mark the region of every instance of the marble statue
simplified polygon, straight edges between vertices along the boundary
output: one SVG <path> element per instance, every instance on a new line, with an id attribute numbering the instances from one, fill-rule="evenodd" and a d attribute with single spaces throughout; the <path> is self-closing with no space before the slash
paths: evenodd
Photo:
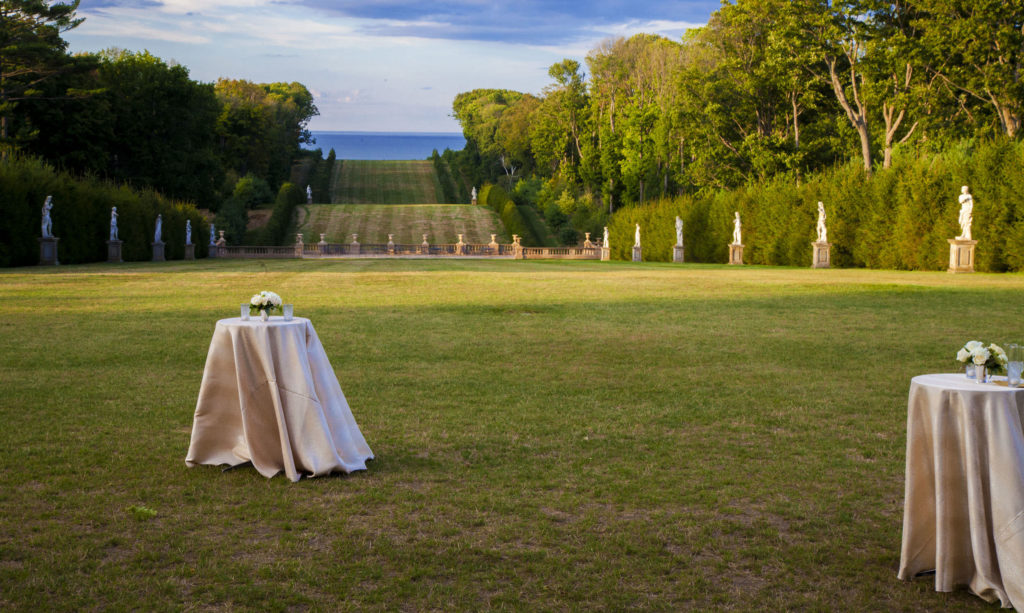
<path id="1" fill-rule="evenodd" d="M 210 227 L 210 245 L 214 245 L 216 244 L 215 239 L 215 224 L 211 222 Z"/>
<path id="2" fill-rule="evenodd" d="M 475 187 L 475 185 L 472 189 L 471 194 L 471 199 L 474 201 L 478 200 L 477 199 L 477 191 Z"/>
<path id="3" fill-rule="evenodd" d="M 154 238 L 154 243 L 161 243 L 162 233 L 162 215 L 158 215 L 156 222 Z"/>
<path id="4" fill-rule="evenodd" d="M 676 215 L 675 221 L 676 237 L 677 239 L 676 246 L 683 246 L 683 223 L 680 217 Z"/>
<path id="5" fill-rule="evenodd" d="M 117 206 L 112 207 L 110 223 L 110 235 L 109 239 L 112 241 L 119 240 L 118 232 L 117 217 L 118 219 Z"/>
<path id="6" fill-rule="evenodd" d="M 635 242 L 634 247 L 641 247 L 640 228 L 639 224 L 636 224 L 635 237 Z"/>
<path id="7" fill-rule="evenodd" d="M 312 203 L 312 192 L 311 187 L 308 183 L 307 186 L 306 191 L 307 199 L 307 203 Z"/>
<path id="8" fill-rule="evenodd" d="M 191 244 L 191 232 L 192 232 L 190 220 L 186 220 L 186 229 L 185 227 L 186 237 L 185 244 L 187 245 Z"/>
<path id="9" fill-rule="evenodd" d="M 956 237 L 957 240 L 972 240 L 971 235 L 971 231 L 973 207 L 973 198 L 968 190 L 968 186 L 964 185 L 961 189 L 961 194 L 958 199 L 961 206 L 959 217 L 959 223 L 961 227 L 961 235 Z"/>
<path id="10" fill-rule="evenodd" d="M 603 238 L 603 247 L 609 247 L 609 236 L 608 227 L 606 226 L 604 227 Z"/>
<path id="11" fill-rule="evenodd" d="M 819 200 L 818 205 L 817 235 L 817 242 L 827 242 L 827 230 L 825 222 L 826 216 L 823 203 Z"/>
<path id="12" fill-rule="evenodd" d="M 739 212 L 735 212 L 734 224 L 733 237 L 733 244 L 738 245 L 742 244 L 741 237 L 741 225 L 740 216 Z"/>
<path id="13" fill-rule="evenodd" d="M 50 212 L 53 207 L 52 200 L 52 196 L 48 195 L 45 200 L 42 210 L 41 230 L 43 238 L 53 238 L 52 227 L 52 222 Z"/>

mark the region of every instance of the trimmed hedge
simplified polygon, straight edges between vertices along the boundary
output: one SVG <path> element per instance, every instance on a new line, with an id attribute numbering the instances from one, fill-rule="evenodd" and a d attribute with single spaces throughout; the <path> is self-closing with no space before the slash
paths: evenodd
<path id="1" fill-rule="evenodd" d="M 949 239 L 959 234 L 958 218 L 960 185 L 968 185 L 974 199 L 972 235 L 978 242 L 975 267 L 978 271 L 1024 270 L 1024 142 L 1002 141 L 963 141 L 942 152 L 897 151 L 893 166 L 868 178 L 856 161 L 810 177 L 798 185 L 794 177 L 787 175 L 705 197 L 683 196 L 620 209 L 612 215 L 609 225 L 612 258 L 629 260 L 636 222 L 641 225 L 645 261 L 671 261 L 676 214 L 683 219 L 687 262 L 727 262 L 734 210 L 740 212 L 743 225 L 744 260 L 753 264 L 810 266 L 812 257 L 811 243 L 816 237 L 817 201 L 825 202 L 832 266 L 894 269 L 943 270 L 948 267 Z"/>
<path id="2" fill-rule="evenodd" d="M 521 243 L 525 246 L 540 246 L 540 242 L 527 222 L 520 207 L 512 200 L 508 196 L 504 189 L 499 186 L 491 184 L 485 184 L 478 193 L 478 201 L 496 211 L 499 215 L 508 235 L 518 234 L 522 238 Z"/>
<path id="3" fill-rule="evenodd" d="M 441 188 L 444 203 L 459 203 L 456 194 L 456 187 L 450 172 L 448 166 L 435 149 L 432 154 L 431 159 L 435 169 L 436 176 Z"/>
<path id="4" fill-rule="evenodd" d="M 0 226 L 0 267 L 22 266 L 38 264 L 41 231 L 42 205 L 48 195 L 53 195 L 52 221 L 54 234 L 59 238 L 58 256 L 61 263 L 76 264 L 107 260 L 111 207 L 117 206 L 119 237 L 123 241 L 122 256 L 125 261 L 146 261 L 152 258 L 152 244 L 157 214 L 162 215 L 162 236 L 167 260 L 184 258 L 185 222 L 190 219 L 196 258 L 207 256 L 209 225 L 193 205 L 170 200 L 151 190 L 137 190 L 92 178 L 78 178 L 55 169 L 39 159 L 16 156 L 0 163 L 0 217 L 5 221 Z"/>

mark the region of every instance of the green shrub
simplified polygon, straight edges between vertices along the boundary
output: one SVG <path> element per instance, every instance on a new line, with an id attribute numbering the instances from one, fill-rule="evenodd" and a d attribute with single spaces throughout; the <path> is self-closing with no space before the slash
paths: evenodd
<path id="1" fill-rule="evenodd" d="M 119 235 L 122 242 L 122 258 L 127 261 L 145 261 L 151 259 L 156 217 L 162 214 L 162 240 L 166 243 L 164 256 L 170 260 L 184 258 L 185 221 L 190 219 L 196 256 L 203 257 L 207 254 L 206 240 L 200 239 L 208 233 L 210 227 L 193 205 L 169 200 L 153 191 L 132 189 L 92 178 L 78 178 L 57 170 L 37 158 L 13 157 L 0 163 L 0 217 L 5 221 L 0 226 L 0 267 L 38 264 L 42 203 L 52 194 L 54 207 L 51 213 L 54 233 L 59 239 L 58 256 L 61 263 L 72 264 L 106 261 L 109 235 L 111 207 L 117 206 Z"/>
<path id="2" fill-rule="evenodd" d="M 964 141 L 937 153 L 906 148 L 897 151 L 892 167 L 868 177 L 856 161 L 806 177 L 800 182 L 792 175 L 777 175 L 771 179 L 704 196 L 681 196 L 618 209 L 608 222 L 614 259 L 630 259 L 635 224 L 640 222 L 645 261 L 671 261 L 671 247 L 675 244 L 674 216 L 683 218 L 687 262 L 727 262 L 734 210 L 740 212 L 743 226 L 744 258 L 748 263 L 775 265 L 810 266 L 818 201 L 825 203 L 833 266 L 928 270 L 944 270 L 948 265 L 948 239 L 959 234 L 958 218 L 960 185 L 968 185 L 975 199 L 972 234 L 978 241 L 975 268 L 980 271 L 1024 270 L 1024 143 L 1000 139 L 986 142 Z"/>

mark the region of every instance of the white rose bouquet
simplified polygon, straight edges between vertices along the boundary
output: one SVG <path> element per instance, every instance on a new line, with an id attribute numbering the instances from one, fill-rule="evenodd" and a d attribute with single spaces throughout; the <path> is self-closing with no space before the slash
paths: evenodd
<path id="1" fill-rule="evenodd" d="M 993 343 L 986 345 L 979 341 L 969 341 L 957 353 L 957 360 L 965 365 L 984 366 L 988 372 L 993 374 L 1004 373 L 1007 362 L 1006 352 L 999 346 Z"/>
<path id="2" fill-rule="evenodd" d="M 250 301 L 250 314 L 257 314 L 262 310 L 268 313 L 281 310 L 282 300 L 278 294 L 270 291 L 261 291 L 260 293 L 253 295 Z"/>

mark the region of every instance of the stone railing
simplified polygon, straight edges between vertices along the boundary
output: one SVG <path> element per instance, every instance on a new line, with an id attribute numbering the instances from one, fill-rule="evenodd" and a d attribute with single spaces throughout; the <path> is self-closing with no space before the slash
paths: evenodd
<path id="1" fill-rule="evenodd" d="M 215 247 L 211 245 L 211 254 L 221 258 L 306 258 L 310 259 L 355 257 L 370 258 L 404 257 L 408 258 L 427 257 L 454 257 L 532 259 L 588 259 L 601 260 L 602 249 L 588 241 L 583 247 L 523 247 L 517 235 L 512 244 L 501 244 L 494 242 L 487 244 L 471 244 L 462 242 L 451 244 L 431 244 L 425 241 L 421 244 L 371 243 L 362 244 L 354 240 L 350 243 L 328 243 L 323 240 L 317 243 L 304 243 L 300 233 L 295 244 L 291 246 L 227 246 L 222 237 Z"/>
<path id="2" fill-rule="evenodd" d="M 220 244 L 216 246 L 217 253 L 215 257 L 222 258 L 247 258 L 258 259 L 281 258 L 293 258 L 297 257 L 295 247 L 267 246 L 228 246 Z M 215 248 L 211 247 L 211 251 Z"/>
<path id="3" fill-rule="evenodd" d="M 523 259 L 572 259 L 583 260 L 588 259 L 601 260 L 601 249 L 596 247 L 526 247 L 522 248 L 523 254 Z"/>

